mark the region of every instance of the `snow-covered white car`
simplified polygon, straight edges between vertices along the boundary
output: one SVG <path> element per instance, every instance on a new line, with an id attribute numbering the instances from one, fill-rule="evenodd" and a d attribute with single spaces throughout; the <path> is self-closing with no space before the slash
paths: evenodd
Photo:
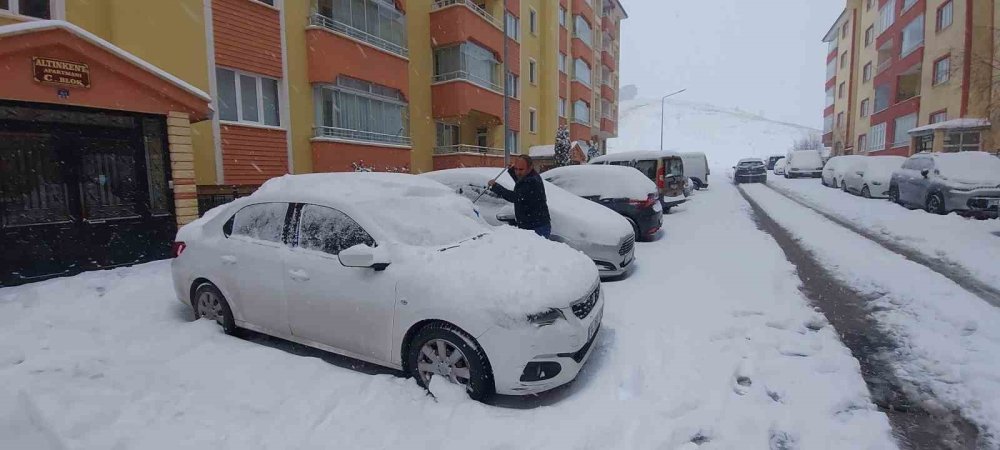
<path id="1" fill-rule="evenodd" d="M 626 219 L 614 212 L 590 201 L 579 197 L 547 181 L 543 181 L 545 187 L 552 228 L 551 239 L 563 243 L 585 254 L 595 262 L 602 277 L 618 277 L 628 271 L 635 258 L 634 251 L 636 237 L 633 229 Z M 495 178 L 501 169 L 487 168 L 461 168 L 429 172 L 420 175 L 444 184 L 456 192 L 476 202 L 476 207 L 488 223 L 495 226 L 512 225 L 516 222 L 513 205 L 487 189 L 487 182 Z M 505 172 L 496 182 L 507 189 L 514 190 L 514 180 Z"/>
<path id="2" fill-rule="evenodd" d="M 891 201 L 909 207 L 923 208 L 927 211 L 938 214 L 945 214 L 954 211 L 980 216 L 997 216 L 1000 203 L 1000 158 L 986 152 L 970 151 L 957 153 L 919 153 L 910 157 L 892 175 L 888 194 Z"/>
<path id="3" fill-rule="evenodd" d="M 887 197 L 890 181 L 893 172 L 901 167 L 907 158 L 900 156 L 885 155 L 887 156 L 863 156 L 854 160 L 847 169 L 843 179 L 844 186 L 848 192 L 867 198 L 883 198 Z"/>
<path id="4" fill-rule="evenodd" d="M 426 387 L 434 375 L 464 386 L 472 398 L 483 399 L 492 394 L 533 394 L 570 382 L 587 360 L 602 319 L 604 299 L 594 264 L 579 252 L 520 229 L 492 227 L 485 223 L 466 199 L 430 179 L 407 174 L 339 173 L 290 175 L 269 180 L 256 193 L 214 209 L 178 231 L 172 263 L 173 282 L 178 300 L 192 308 L 197 316 L 217 321 L 228 334 L 247 329 L 406 372 Z"/>
<path id="5" fill-rule="evenodd" d="M 820 152 L 816 150 L 791 151 L 786 158 L 786 164 L 784 176 L 787 178 L 810 177 L 820 177 L 822 173 L 824 165 Z"/>
<path id="6" fill-rule="evenodd" d="M 786 158 L 782 157 L 774 161 L 773 172 L 776 175 L 784 175 L 786 166 Z"/>
<path id="7" fill-rule="evenodd" d="M 631 167 L 606 165 L 573 165 L 548 170 L 542 174 L 543 179 L 575 195 L 597 203 L 608 208 L 624 217 L 633 228 L 638 240 L 651 239 L 662 227 L 663 208 L 658 199 L 658 190 L 655 184 L 639 171 Z M 693 188 L 693 184 L 688 180 L 689 185 Z"/>
<path id="8" fill-rule="evenodd" d="M 861 159 L 866 158 L 866 156 L 858 155 L 842 155 L 830 158 L 823 167 L 821 178 L 822 184 L 829 187 L 845 189 L 844 178 L 851 165 Z"/>

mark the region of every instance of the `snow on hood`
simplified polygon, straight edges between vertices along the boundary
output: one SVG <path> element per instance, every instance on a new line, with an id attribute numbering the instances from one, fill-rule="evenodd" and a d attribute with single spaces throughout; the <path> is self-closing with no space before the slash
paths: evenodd
<path id="1" fill-rule="evenodd" d="M 598 272 L 595 265 L 586 255 L 563 244 L 544 239 L 532 232 L 509 227 L 498 227 L 486 235 L 449 247 L 439 249 L 411 247 L 398 248 L 389 270 L 400 270 L 400 286 L 413 298 L 434 298 L 450 303 L 449 309 L 460 310 L 472 314 L 482 314 L 494 319 L 499 316 L 522 322 L 526 315 L 541 312 L 551 308 L 564 308 L 591 292 L 598 282 Z"/>
<path id="2" fill-rule="evenodd" d="M 935 161 L 936 167 L 940 172 L 940 176 L 951 181 L 967 184 L 995 187 L 1000 185 L 1000 158 L 985 152 L 961 152 L 959 153 L 937 153 L 933 154 Z"/>
<path id="3" fill-rule="evenodd" d="M 543 178 L 561 188 L 573 194 L 583 197 L 596 196 L 603 199 L 614 198 L 624 198 L 644 200 L 651 194 L 655 195 L 658 191 L 655 183 L 649 179 L 637 169 L 631 167 L 607 165 L 580 165 L 560 167 L 550 170 L 542 174 Z"/>
<path id="4" fill-rule="evenodd" d="M 554 234 L 571 241 L 592 243 L 611 246 L 620 244 L 625 237 L 633 233 L 632 227 L 622 216 L 607 208 L 591 201 L 579 197 L 547 181 L 543 181 Z M 461 168 L 429 172 L 421 175 L 440 182 L 454 189 L 466 186 L 473 186 L 483 189 L 489 180 L 496 177 L 501 169 L 489 168 Z M 502 186 L 512 190 L 515 183 L 506 171 L 496 182 Z"/>

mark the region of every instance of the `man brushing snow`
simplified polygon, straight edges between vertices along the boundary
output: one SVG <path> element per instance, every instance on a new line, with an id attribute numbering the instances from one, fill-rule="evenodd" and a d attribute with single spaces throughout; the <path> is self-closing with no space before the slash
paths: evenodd
<path id="1" fill-rule="evenodd" d="M 515 181 L 514 191 L 509 190 L 491 180 L 488 184 L 491 191 L 507 201 L 514 203 L 517 226 L 522 229 L 531 230 L 542 237 L 549 238 L 551 231 L 551 225 L 544 184 L 539 174 L 534 170 L 532 159 L 527 155 L 520 155 L 514 161 L 508 172 Z"/>

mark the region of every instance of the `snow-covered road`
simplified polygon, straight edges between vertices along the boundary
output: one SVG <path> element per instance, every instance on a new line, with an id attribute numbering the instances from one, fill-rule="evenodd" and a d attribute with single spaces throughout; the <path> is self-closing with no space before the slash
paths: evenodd
<path id="1" fill-rule="evenodd" d="M 636 271 L 625 280 L 607 283 L 604 325 L 593 356 L 576 383 L 535 398 L 501 398 L 493 405 L 478 404 L 444 389 L 435 401 L 409 380 L 344 359 L 260 337 L 244 340 L 223 335 L 214 323 L 189 321 L 189 312 L 172 298 L 168 263 L 160 262 L 0 290 L 0 448 L 172 448 L 386 448 L 390 447 L 499 448 L 895 448 L 886 416 L 874 408 L 856 362 L 832 329 L 801 295 L 795 269 L 770 237 L 755 227 L 746 202 L 731 185 L 719 182 L 665 218 L 665 234 L 659 241 L 638 246 Z"/>
<path id="2" fill-rule="evenodd" d="M 896 376 L 910 384 L 912 400 L 927 411 L 956 411 L 980 428 L 982 443 L 990 449 L 1000 445 L 997 434 L 1000 426 L 1000 345 L 1000 310 L 941 274 L 888 249 L 826 218 L 780 193 L 787 190 L 793 195 L 809 198 L 819 208 L 850 216 L 853 223 L 866 227 L 888 226 L 893 217 L 899 219 L 900 229 L 886 228 L 881 233 L 917 248 L 936 248 L 944 242 L 963 242 L 960 233 L 989 227 L 954 216 L 940 217 L 917 211 L 908 211 L 890 203 L 853 197 L 819 185 L 817 180 L 780 180 L 775 183 L 777 190 L 761 185 L 744 185 L 743 189 L 778 225 L 790 232 L 806 250 L 813 254 L 834 277 L 867 299 L 869 308 L 880 329 L 895 341 L 896 349 L 892 363 Z M 945 254 L 968 263 L 973 246 L 967 243 L 963 248 Z M 912 223 L 937 223 L 937 230 L 923 230 Z M 918 236 L 930 243 L 906 242 L 906 236 Z M 952 235 L 947 235 L 942 220 L 952 220 Z M 829 198 L 823 188 L 834 196 Z"/>

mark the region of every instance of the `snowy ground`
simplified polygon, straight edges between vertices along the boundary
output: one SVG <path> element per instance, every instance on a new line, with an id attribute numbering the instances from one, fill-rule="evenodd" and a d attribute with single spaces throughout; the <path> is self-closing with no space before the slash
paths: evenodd
<path id="1" fill-rule="evenodd" d="M 665 234 L 659 241 L 638 246 L 636 271 L 625 280 L 606 284 L 605 322 L 593 356 L 576 383 L 536 398 L 501 398 L 493 406 L 476 403 L 442 386 L 436 402 L 411 381 L 363 364 L 258 336 L 245 340 L 224 336 L 214 323 L 189 321 L 189 312 L 172 298 L 168 264 L 161 262 L 0 290 L 0 448 L 384 448 L 390 447 L 505 448 L 831 448 L 870 449 L 895 448 L 886 416 L 874 408 L 854 358 L 802 296 L 794 269 L 771 238 L 757 230 L 739 193 L 728 183 L 717 183 L 665 218 Z M 954 316 L 941 306 L 931 310 L 948 320 L 977 324 L 973 331 L 928 351 L 948 350 L 967 363 L 958 372 L 934 365 L 943 380 L 979 377 L 988 366 L 967 353 L 982 339 L 995 338 L 998 323 L 980 318 L 971 323 L 965 314 L 983 313 L 972 300 L 957 293 L 949 301 L 960 306 Z M 984 381 L 980 388 L 967 387 L 963 395 L 984 394 L 993 384 Z M 934 285 L 935 301 L 953 291 Z M 924 307 L 930 300 L 903 299 L 911 305 Z M 988 419 L 995 411 L 984 407 L 979 411 Z M 981 357 L 999 361 L 992 353 Z"/>
<path id="2" fill-rule="evenodd" d="M 929 214 L 921 210 L 910 210 L 883 199 L 865 199 L 822 185 L 818 179 L 788 179 L 770 174 L 767 182 L 774 187 L 790 193 L 824 211 L 845 219 L 874 233 L 924 255 L 961 268 L 984 283 L 1000 288 L 1000 265 L 996 262 L 1000 254 L 1000 220 L 976 220 L 952 214 L 945 216 Z"/>
<path id="3" fill-rule="evenodd" d="M 896 341 L 899 347 L 894 364 L 898 377 L 911 383 L 919 392 L 912 393 L 926 410 L 955 410 L 984 430 L 981 436 L 989 449 L 999 446 L 1000 400 L 1000 310 L 941 275 L 840 226 L 764 185 L 744 185 L 743 189 L 781 226 L 786 229 L 838 279 L 870 299 L 870 308 L 880 327 Z M 1000 253 L 988 232 L 997 223 L 971 221 L 955 216 L 940 217 L 917 211 L 909 211 L 885 201 L 863 199 L 821 186 L 817 180 L 787 180 L 771 177 L 768 181 L 781 189 L 788 189 L 865 227 L 870 227 L 922 251 L 933 252 L 974 269 L 978 264 L 991 265 L 985 258 L 990 252 L 994 259 Z M 977 250 L 973 242 L 985 248 Z"/>

